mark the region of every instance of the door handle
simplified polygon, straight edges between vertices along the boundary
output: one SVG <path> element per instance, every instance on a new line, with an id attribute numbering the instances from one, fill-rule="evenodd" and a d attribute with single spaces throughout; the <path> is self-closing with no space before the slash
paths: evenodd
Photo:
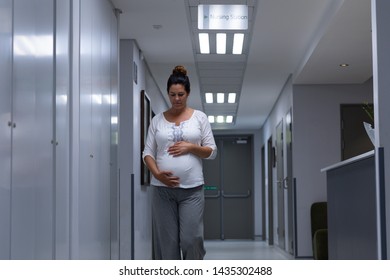
<path id="1" fill-rule="evenodd" d="M 288 189 L 288 177 L 287 177 L 283 179 L 281 179 L 276 181 L 277 185 L 279 188 Z"/>
<path id="2" fill-rule="evenodd" d="M 222 190 L 222 196 L 225 198 L 247 198 L 251 196 L 251 192 L 249 189 L 246 194 L 225 194 L 224 190 L 223 192 Z"/>
<path id="3" fill-rule="evenodd" d="M 283 187 L 284 189 L 288 189 L 289 188 L 288 183 L 288 177 L 285 177 L 283 181 Z"/>

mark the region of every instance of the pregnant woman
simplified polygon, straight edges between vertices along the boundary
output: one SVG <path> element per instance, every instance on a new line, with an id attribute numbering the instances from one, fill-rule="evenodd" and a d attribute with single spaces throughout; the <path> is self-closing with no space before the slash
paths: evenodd
<path id="1" fill-rule="evenodd" d="M 203 112 L 187 107 L 187 100 L 190 94 L 190 83 L 186 69 L 182 66 L 176 66 L 169 78 L 167 84 L 167 90 L 171 106 L 168 110 L 155 116 L 150 124 L 143 154 L 143 161 L 152 173 L 151 184 L 153 188 L 152 206 L 154 249 L 155 259 L 185 259 L 202 260 L 205 254 L 203 232 L 204 193 L 203 187 L 204 181 L 202 167 L 202 159 L 212 159 L 216 157 L 217 149 L 210 125 L 206 116 Z"/>

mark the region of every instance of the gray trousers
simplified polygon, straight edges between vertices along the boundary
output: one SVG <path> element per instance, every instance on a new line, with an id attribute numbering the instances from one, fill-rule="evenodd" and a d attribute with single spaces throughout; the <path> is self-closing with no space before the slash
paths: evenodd
<path id="1" fill-rule="evenodd" d="M 203 231 L 203 216 L 205 200 L 203 186 L 189 189 L 160 187 L 153 187 L 152 204 L 153 226 L 153 240 L 154 258 L 158 260 L 175 260 L 179 259 L 198 260 L 202 260 L 205 254 Z"/>

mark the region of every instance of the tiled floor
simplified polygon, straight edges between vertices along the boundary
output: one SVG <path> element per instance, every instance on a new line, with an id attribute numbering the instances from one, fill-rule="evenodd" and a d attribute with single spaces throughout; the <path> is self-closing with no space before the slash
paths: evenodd
<path id="1" fill-rule="evenodd" d="M 275 246 L 268 246 L 267 242 L 261 241 L 250 241 L 252 240 L 245 241 L 231 240 L 233 241 L 226 240 L 222 241 L 218 240 L 214 241 L 206 240 L 205 245 L 206 251 L 205 260 L 284 260 L 293 259 L 293 256 Z"/>

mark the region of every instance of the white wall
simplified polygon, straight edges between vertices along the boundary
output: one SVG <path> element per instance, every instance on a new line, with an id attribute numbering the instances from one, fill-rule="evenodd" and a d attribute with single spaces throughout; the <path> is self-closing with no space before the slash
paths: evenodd
<path id="1" fill-rule="evenodd" d="M 284 122 L 283 129 L 284 136 L 286 126 L 285 124 L 286 120 L 286 116 L 289 112 L 291 108 L 292 104 L 292 84 L 291 77 L 289 77 L 276 103 L 262 129 L 262 143 L 265 147 L 265 155 L 266 159 L 269 157 L 267 149 L 267 142 L 271 137 L 273 146 L 275 146 L 276 132 L 276 126 L 282 121 Z M 279 244 L 276 236 L 278 224 L 277 216 L 278 218 L 277 199 L 276 172 L 277 171 L 273 170 L 273 175 L 272 182 L 274 182 L 272 187 L 273 193 L 273 226 L 274 224 L 273 232 L 275 233 L 274 240 L 275 244 Z M 268 176 L 268 165 L 266 164 L 265 169 L 266 183 L 265 190 L 265 194 L 267 198 L 268 196 L 269 181 Z M 266 216 L 266 239 L 269 239 L 268 233 L 269 233 L 268 225 L 269 225 L 268 217 L 269 217 L 267 212 Z M 288 232 L 287 228 L 287 224 L 285 224 L 286 240 L 287 243 L 287 236 Z M 268 204 L 268 199 L 266 199 L 266 210 L 270 207 Z M 285 190 L 285 197 L 287 197 L 287 194 Z M 285 172 L 288 169 L 284 168 Z M 267 159 L 265 162 L 267 163 Z M 286 244 L 286 248 L 288 248 Z"/>
<path id="2" fill-rule="evenodd" d="M 113 158 L 112 148 L 115 144 L 110 134 L 116 131 L 111 122 L 114 110 L 117 91 L 118 59 L 117 21 L 111 2 L 104 0 L 62 1 L 46 0 L 14 1 L 0 0 L 2 16 L 8 19 L 1 23 L 1 44 L 0 61 L 6 61 L 8 80 L 1 80 L 1 100 L 5 100 L 0 109 L 2 146 L 0 162 L 5 172 L 5 179 L 1 178 L 0 191 L 1 212 L 0 221 L 0 259 L 111 259 L 111 187 L 116 188 L 110 182 L 112 170 L 110 162 Z"/>
<path id="3" fill-rule="evenodd" d="M 326 174 L 320 172 L 321 169 L 338 162 L 341 160 L 340 133 L 340 104 L 361 104 L 365 102 L 372 102 L 372 82 L 371 81 L 360 85 L 310 85 L 304 86 L 297 85 L 293 87 L 293 174 L 296 179 L 297 229 L 297 257 L 303 257 L 312 256 L 310 221 L 310 207 L 313 202 L 320 201 L 326 201 Z"/>
<path id="4" fill-rule="evenodd" d="M 310 207 L 313 202 L 326 199 L 326 181 L 325 174 L 321 173 L 321 169 L 341 160 L 340 135 L 340 104 L 347 104 L 372 102 L 372 80 L 364 84 L 354 85 L 293 85 L 289 78 L 262 130 L 262 141 L 264 145 L 269 138 L 275 139 L 275 129 L 279 122 L 285 118 L 288 112 L 292 107 L 293 139 L 293 175 L 296 180 L 297 241 L 296 252 L 298 258 L 306 258 L 312 256 L 310 224 Z M 278 242 L 276 234 L 277 222 L 276 187 L 274 183 L 274 222 L 275 244 Z M 276 183 L 275 171 L 273 178 Z"/>
<path id="5" fill-rule="evenodd" d="M 110 26 L 115 15 L 111 3 L 107 1 L 83 0 L 80 4 L 80 105 L 79 157 L 80 169 L 79 175 L 78 198 L 79 202 L 78 209 L 78 259 L 111 259 L 110 213 L 111 207 L 110 168 L 111 136 L 111 79 L 116 77 L 111 71 L 111 59 L 118 60 L 111 53 L 117 54 L 116 44 L 111 46 L 112 38 L 110 33 L 116 34 L 117 25 Z"/>
<path id="6" fill-rule="evenodd" d="M 141 90 L 145 90 L 150 100 L 152 109 L 156 114 L 166 110 L 167 105 L 151 74 L 135 41 L 122 39 L 120 43 L 120 70 L 121 74 L 120 91 L 120 132 L 119 161 L 121 176 L 120 183 L 121 195 L 120 200 L 121 208 L 120 212 L 121 226 L 120 233 L 121 231 L 121 259 L 152 259 L 151 206 L 150 186 L 141 186 L 140 173 L 141 175 L 141 122 L 140 118 L 141 114 L 140 106 L 141 102 Z M 134 62 L 137 66 L 137 82 L 134 81 Z M 131 177 L 132 173 L 134 178 L 133 191 L 134 196 L 132 198 L 131 185 Z M 134 212 L 130 211 L 133 205 Z"/>
<path id="7" fill-rule="evenodd" d="M 145 62 L 146 66 L 146 72 L 145 74 L 146 78 L 146 82 L 145 89 L 146 87 L 146 92 L 151 101 L 151 107 L 154 113 L 157 114 L 165 111 L 169 108 L 169 104 L 167 104 L 166 99 L 162 96 L 168 94 L 166 91 L 162 92 L 160 90 L 156 83 L 155 79 L 151 74 L 149 69 L 147 66 L 147 62 Z M 165 78 L 168 80 L 168 77 Z"/>
<path id="8" fill-rule="evenodd" d="M 390 67 L 390 56 L 389 52 L 390 40 L 388 34 L 390 23 L 388 16 L 390 9 L 390 4 L 388 1 L 372 0 L 372 31 L 373 53 L 373 72 L 375 119 L 375 139 L 376 161 L 376 185 L 381 197 L 380 206 L 381 216 L 378 218 L 387 220 L 382 224 L 381 232 L 382 244 L 378 244 L 384 247 L 386 239 L 390 241 L 390 208 L 386 205 L 390 203 L 390 197 L 389 185 L 385 183 L 390 181 L 390 166 L 388 163 L 390 160 L 390 151 L 389 147 L 390 139 L 390 132 L 388 122 L 390 115 L 390 110 L 387 108 L 390 101 L 389 93 L 390 89 L 389 77 Z M 387 240 L 387 248 L 380 248 L 381 256 L 379 257 L 389 259 L 390 253 L 390 242 Z M 383 157 L 383 166 L 382 166 L 380 157 Z"/>

